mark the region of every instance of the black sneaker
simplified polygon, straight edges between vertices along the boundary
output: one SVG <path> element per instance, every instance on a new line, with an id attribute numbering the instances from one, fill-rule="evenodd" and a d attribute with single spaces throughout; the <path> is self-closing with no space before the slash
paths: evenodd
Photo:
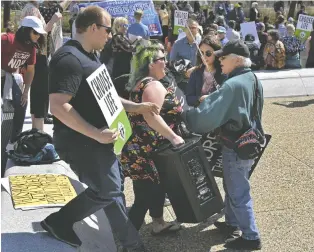
<path id="1" fill-rule="evenodd" d="M 74 247 L 79 247 L 83 244 L 79 238 L 74 231 L 72 226 L 59 225 L 55 224 L 58 222 L 52 220 L 54 216 L 53 217 L 53 213 L 40 223 L 43 229 L 45 230 L 51 235 L 55 238 L 70 245 Z"/>
<path id="2" fill-rule="evenodd" d="M 229 225 L 225 222 L 220 222 L 216 221 L 215 223 L 214 221 L 214 226 L 215 226 L 223 233 L 227 235 L 228 235 L 234 231 L 238 229 L 237 227 Z"/>
<path id="3" fill-rule="evenodd" d="M 225 242 L 241 237 L 241 230 L 237 227 L 236 227 L 229 225 L 225 222 L 221 222 L 215 221 L 214 224 L 225 236 L 226 234 Z"/>
<path id="4" fill-rule="evenodd" d="M 238 238 L 233 240 L 226 243 L 225 246 L 227 248 L 233 249 L 236 250 L 260 250 L 262 246 L 261 245 L 261 241 L 260 239 L 254 240 L 249 240 L 242 238 L 244 237 L 240 237 Z"/>

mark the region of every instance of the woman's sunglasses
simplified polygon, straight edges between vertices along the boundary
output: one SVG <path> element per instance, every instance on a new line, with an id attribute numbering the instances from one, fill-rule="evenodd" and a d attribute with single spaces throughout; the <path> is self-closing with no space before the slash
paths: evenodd
<path id="1" fill-rule="evenodd" d="M 165 55 L 164 57 L 161 57 L 153 60 L 154 63 L 158 61 L 165 61 L 166 57 L 165 59 Z"/>
<path id="2" fill-rule="evenodd" d="M 37 36 L 38 35 L 40 35 L 38 32 L 33 29 L 32 32 L 33 30 L 33 34 Z"/>
<path id="3" fill-rule="evenodd" d="M 112 30 L 112 27 L 110 27 L 100 24 L 96 24 L 97 26 L 104 27 L 107 33 L 110 34 Z"/>
<path id="4" fill-rule="evenodd" d="M 205 55 L 206 57 L 210 57 L 214 54 L 209 50 L 205 51 L 206 52 L 202 51 L 201 50 L 202 55 Z"/>
<path id="5" fill-rule="evenodd" d="M 123 24 L 122 27 L 126 29 L 130 26 L 127 24 Z"/>

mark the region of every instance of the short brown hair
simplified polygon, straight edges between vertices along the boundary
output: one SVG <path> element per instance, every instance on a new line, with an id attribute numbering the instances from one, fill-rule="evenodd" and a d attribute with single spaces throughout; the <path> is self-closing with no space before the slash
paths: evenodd
<path id="1" fill-rule="evenodd" d="M 104 16 L 110 20 L 111 20 L 111 16 L 110 15 L 107 11 L 102 8 L 98 6 L 87 6 L 83 11 L 79 13 L 75 21 L 75 25 L 77 30 L 77 33 L 84 33 L 87 29 L 87 28 L 93 24 L 102 24 L 103 22 L 102 20 Z"/>

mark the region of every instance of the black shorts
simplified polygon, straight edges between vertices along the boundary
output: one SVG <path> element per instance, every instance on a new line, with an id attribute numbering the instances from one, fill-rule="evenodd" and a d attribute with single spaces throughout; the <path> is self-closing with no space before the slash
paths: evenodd
<path id="1" fill-rule="evenodd" d="M 43 55 L 39 55 L 37 54 L 36 58 L 35 73 L 30 92 L 30 111 L 32 115 L 36 118 L 43 118 L 47 116 L 49 103 L 48 84 L 48 67 L 47 56 Z"/>

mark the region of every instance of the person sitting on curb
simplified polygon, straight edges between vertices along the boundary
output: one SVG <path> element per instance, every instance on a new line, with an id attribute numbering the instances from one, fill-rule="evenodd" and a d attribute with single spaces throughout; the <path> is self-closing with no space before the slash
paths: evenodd
<path id="1" fill-rule="evenodd" d="M 231 40 L 220 50 L 215 52 L 216 57 L 220 58 L 222 72 L 229 76 L 219 89 L 210 94 L 202 102 L 197 108 L 192 108 L 183 114 L 188 128 L 191 132 L 204 133 L 212 131 L 218 128 L 226 136 L 232 138 L 242 135 L 247 129 L 251 127 L 251 120 L 254 100 L 257 99 L 258 120 L 261 121 L 261 117 L 263 106 L 263 91 L 261 83 L 255 76 L 250 69 L 251 63 L 249 50 L 242 40 Z M 232 149 L 228 148 L 223 144 L 222 154 L 224 179 L 225 199 L 225 222 L 215 222 L 216 227 L 227 236 L 225 247 L 232 249 L 241 250 L 256 250 L 261 249 L 261 244 L 260 235 L 257 227 L 253 210 L 253 204 L 250 192 L 249 173 L 254 161 L 253 159 L 244 160 L 240 159 L 237 153 Z M 259 95 L 255 96 L 257 88 Z M 261 132 L 263 132 L 262 128 L 258 127 Z M 238 237 L 241 230 L 242 236 Z"/>

